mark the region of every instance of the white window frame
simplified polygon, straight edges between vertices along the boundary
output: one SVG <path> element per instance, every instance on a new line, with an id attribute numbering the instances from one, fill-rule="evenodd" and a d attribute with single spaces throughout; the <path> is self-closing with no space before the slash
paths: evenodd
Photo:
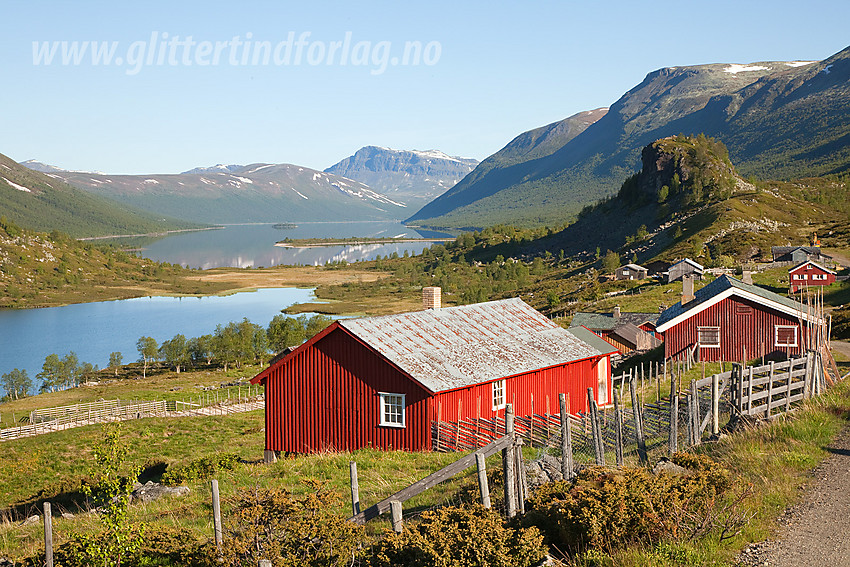
<path id="1" fill-rule="evenodd" d="M 799 327 L 796 325 L 775 325 L 774 336 L 774 347 L 797 347 L 799 344 Z M 793 329 L 794 339 L 793 343 L 779 343 L 779 333 L 780 329 Z"/>
<path id="2" fill-rule="evenodd" d="M 491 393 L 492 409 L 495 411 L 505 408 L 507 403 L 506 388 L 506 379 L 498 380 L 491 383 Z"/>
<path id="3" fill-rule="evenodd" d="M 387 427 L 402 428 L 406 428 L 406 413 L 405 394 L 399 393 L 379 392 L 379 425 Z M 400 422 L 388 420 L 388 407 L 399 406 L 400 401 Z"/>
<path id="4" fill-rule="evenodd" d="M 720 348 L 720 344 L 721 340 L 720 335 L 720 326 L 697 326 L 697 338 L 700 348 Z M 716 330 L 717 334 L 717 344 L 707 344 L 702 342 L 701 338 L 701 331 L 705 329 L 706 330 Z"/>

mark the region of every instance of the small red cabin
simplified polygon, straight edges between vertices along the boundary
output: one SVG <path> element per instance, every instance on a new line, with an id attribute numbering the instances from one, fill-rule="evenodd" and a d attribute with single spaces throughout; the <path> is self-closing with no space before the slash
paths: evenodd
<path id="1" fill-rule="evenodd" d="M 431 432 L 434 421 L 454 422 L 464 418 L 491 418 L 503 414 L 507 403 L 512 403 L 517 416 L 530 415 L 536 399 L 538 414 L 548 398 L 557 409 L 559 393 L 569 393 L 571 414 L 586 410 L 588 387 L 593 388 L 600 406 L 611 403 L 610 354 L 617 351 L 585 329 L 566 331 L 517 298 L 470 305 L 367 318 L 338 320 L 298 348 L 281 355 L 251 381 L 265 385 L 266 409 L 266 455 L 269 460 L 278 452 L 309 453 L 327 450 L 355 450 L 365 446 L 416 451 L 429 450 L 433 447 Z"/>
<path id="2" fill-rule="evenodd" d="M 795 293 L 803 288 L 814 286 L 826 286 L 830 285 L 836 281 L 836 273 L 812 261 L 806 261 L 789 270 L 790 292 Z"/>
<path id="3" fill-rule="evenodd" d="M 699 361 L 735 361 L 750 360 L 764 356 L 789 356 L 802 354 L 807 341 L 805 325 L 800 321 L 819 324 L 820 320 L 806 310 L 802 304 L 752 284 L 746 284 L 726 274 L 696 292 L 683 303 L 679 302 L 662 313 L 657 323 L 657 329 L 664 334 L 665 358 L 677 358 L 696 348 Z"/>

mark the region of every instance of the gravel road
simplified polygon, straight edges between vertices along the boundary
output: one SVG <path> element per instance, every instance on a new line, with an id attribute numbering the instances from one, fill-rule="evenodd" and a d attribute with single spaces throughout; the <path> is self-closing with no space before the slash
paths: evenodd
<path id="1" fill-rule="evenodd" d="M 781 527 L 776 540 L 770 540 L 749 546 L 739 557 L 738 565 L 782 567 L 815 566 L 838 567 L 850 565 L 850 428 L 846 428 L 828 448 L 831 454 L 814 472 L 803 501 L 787 510 L 779 520 Z"/>

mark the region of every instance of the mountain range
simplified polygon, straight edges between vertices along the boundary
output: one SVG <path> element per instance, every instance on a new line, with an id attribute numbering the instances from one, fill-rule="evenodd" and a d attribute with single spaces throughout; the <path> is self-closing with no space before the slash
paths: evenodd
<path id="1" fill-rule="evenodd" d="M 0 153 L 0 215 L 20 226 L 42 232 L 60 231 L 76 237 L 118 234 L 160 232 L 174 229 L 195 228 L 200 225 L 175 219 L 173 215 L 163 216 L 124 206 L 111 200 L 99 197 L 76 188 L 51 174 L 40 173 L 20 164 Z"/>
<path id="2" fill-rule="evenodd" d="M 374 191 L 364 184 L 347 178 L 291 164 L 271 164 L 261 163 L 198 168 L 179 174 L 123 175 L 67 171 L 31 161 L 26 163 L 28 167 L 48 170 L 47 175 L 96 195 L 108 198 L 126 205 L 199 223 L 225 223 L 374 220 L 401 219 L 413 210 L 403 202 Z"/>
<path id="3" fill-rule="evenodd" d="M 364 183 L 377 192 L 399 199 L 411 205 L 417 204 L 421 206 L 437 197 L 453 186 L 473 170 L 479 163 L 476 159 L 449 156 L 438 150 L 399 150 L 374 146 L 367 146 L 360 149 L 353 155 L 326 169 L 325 172 L 343 176 Z"/>
<path id="4" fill-rule="evenodd" d="M 748 64 L 716 64 L 664 68 L 648 74 L 644 80 L 608 108 L 576 115 L 561 122 L 523 133 L 497 153 L 483 161 L 469 176 L 406 220 L 417 225 L 452 228 L 488 226 L 499 223 L 559 225 L 574 218 L 581 208 L 615 193 L 626 176 L 638 169 L 641 149 L 652 141 L 672 135 L 705 133 L 724 142 L 742 174 L 778 178 L 813 176 L 847 170 L 850 162 L 850 47 L 822 61 L 761 62 Z"/>

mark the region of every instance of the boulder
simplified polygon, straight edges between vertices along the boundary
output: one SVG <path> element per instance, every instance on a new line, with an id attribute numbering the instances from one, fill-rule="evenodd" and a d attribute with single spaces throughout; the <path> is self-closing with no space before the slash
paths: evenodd
<path id="1" fill-rule="evenodd" d="M 158 499 L 165 495 L 176 496 L 181 496 L 189 493 L 190 489 L 186 486 L 169 487 L 149 480 L 146 484 L 135 483 L 131 498 L 140 500 L 142 502 L 150 502 Z"/>

